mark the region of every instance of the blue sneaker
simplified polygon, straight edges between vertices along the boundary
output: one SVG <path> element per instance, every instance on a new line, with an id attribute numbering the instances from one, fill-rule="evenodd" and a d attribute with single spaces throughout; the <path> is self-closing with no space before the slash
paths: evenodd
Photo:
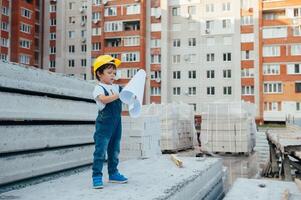
<path id="1" fill-rule="evenodd" d="M 103 185 L 102 176 L 95 176 L 97 177 L 93 177 L 93 188 L 95 189 L 99 189 L 103 188 Z"/>
<path id="2" fill-rule="evenodd" d="M 109 182 L 114 183 L 127 183 L 128 181 L 128 179 L 124 176 L 121 174 L 117 172 L 117 173 L 110 175 L 109 176 Z"/>

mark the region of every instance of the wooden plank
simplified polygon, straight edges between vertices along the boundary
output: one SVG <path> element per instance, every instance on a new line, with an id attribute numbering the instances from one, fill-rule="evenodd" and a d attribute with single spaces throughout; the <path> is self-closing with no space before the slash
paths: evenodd
<path id="1" fill-rule="evenodd" d="M 94 124 L 90 125 L 47 125 L 29 126 L 31 125 L 23 126 L 0 126 L 0 153 L 5 153 L 22 151 L 38 149 L 46 148 L 50 148 L 64 146 L 80 144 L 93 143 Z"/>
<path id="2" fill-rule="evenodd" d="M 44 70 L 24 67 L 7 63 L 4 63 L 0 61 L 1 65 L 0 70 L 0 87 L 10 88 L 31 91 L 60 95 L 83 98 L 92 99 L 92 94 L 94 87 L 95 83 L 93 83 L 76 78 L 72 77 L 68 77 L 62 74 L 54 73 Z"/>
<path id="3" fill-rule="evenodd" d="M 59 149 L 55 150 L 43 151 L 31 153 L 16 155 L 12 156 L 0 157 L 0 185 L 9 183 L 11 182 L 46 174 L 66 169 L 80 166 L 92 163 L 92 154 L 94 150 L 94 145 L 86 145 L 88 146 L 75 147 Z"/>
<path id="4" fill-rule="evenodd" d="M 177 158 L 175 154 L 172 154 L 171 156 L 171 160 L 180 168 L 184 167 L 183 166 L 183 162 L 179 159 Z"/>
<path id="5" fill-rule="evenodd" d="M 0 92 L 0 120 L 50 120 L 89 121 L 95 121 L 97 113 L 95 103 L 90 103 L 82 101 L 76 101 L 50 98 L 38 96 L 33 96 L 18 94 L 8 93 L 4 92 Z"/>

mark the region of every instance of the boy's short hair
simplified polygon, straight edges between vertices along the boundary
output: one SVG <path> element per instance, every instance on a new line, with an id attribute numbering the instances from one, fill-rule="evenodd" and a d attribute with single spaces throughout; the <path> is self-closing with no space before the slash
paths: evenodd
<path id="1" fill-rule="evenodd" d="M 98 68 L 95 73 L 96 78 L 99 82 L 100 80 L 99 76 L 98 78 L 98 73 L 101 74 L 103 74 L 104 70 L 107 69 L 114 68 L 112 69 L 116 70 L 116 66 L 114 64 L 110 63 L 102 65 L 102 67 Z"/>

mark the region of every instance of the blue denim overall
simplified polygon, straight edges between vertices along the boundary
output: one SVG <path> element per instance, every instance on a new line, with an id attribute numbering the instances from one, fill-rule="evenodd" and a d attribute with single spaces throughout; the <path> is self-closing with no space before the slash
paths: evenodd
<path id="1" fill-rule="evenodd" d="M 98 111 L 98 115 L 96 119 L 94 138 L 95 146 L 95 150 L 93 156 L 94 156 L 93 161 L 93 166 L 92 168 L 93 172 L 92 177 L 102 176 L 103 164 L 105 160 L 105 156 L 106 150 L 108 157 L 108 171 L 109 175 L 113 174 L 118 172 L 117 166 L 119 162 L 118 156 L 120 152 L 121 130 L 122 130 L 121 120 L 122 102 L 118 99 L 110 103 L 106 104 L 104 110 Z M 100 87 L 104 88 L 105 96 L 109 96 L 108 91 L 102 86 Z M 119 86 L 119 92 L 123 89 Z"/>

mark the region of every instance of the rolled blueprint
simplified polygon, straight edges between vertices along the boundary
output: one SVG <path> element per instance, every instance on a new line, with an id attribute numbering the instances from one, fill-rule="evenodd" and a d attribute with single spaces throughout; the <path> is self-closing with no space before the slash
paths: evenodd
<path id="1" fill-rule="evenodd" d="M 144 89 L 146 76 L 146 72 L 144 70 L 140 69 L 136 74 L 120 93 L 120 99 L 121 101 L 129 106 L 129 112 L 130 116 L 134 118 L 139 117 L 141 110 L 142 103 L 144 94 Z"/>

